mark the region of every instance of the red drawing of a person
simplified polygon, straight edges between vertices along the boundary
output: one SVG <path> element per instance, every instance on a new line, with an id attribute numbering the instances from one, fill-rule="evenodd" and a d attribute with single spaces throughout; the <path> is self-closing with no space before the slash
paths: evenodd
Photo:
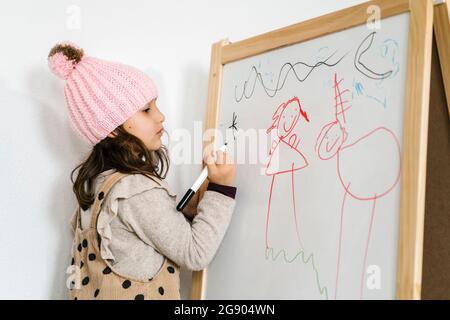
<path id="1" fill-rule="evenodd" d="M 338 293 L 340 268 L 343 263 L 341 256 L 343 237 L 353 230 L 343 230 L 344 212 L 346 199 L 348 195 L 359 201 L 372 201 L 370 220 L 362 261 L 362 269 L 360 275 L 360 298 L 362 299 L 363 286 L 367 255 L 371 236 L 375 213 L 375 207 L 377 200 L 388 194 L 398 183 L 400 176 L 400 161 L 401 157 L 400 144 L 395 134 L 389 129 L 385 127 L 377 127 L 353 142 L 346 144 L 348 136 L 345 128 L 346 124 L 345 112 L 351 108 L 343 97 L 348 91 L 348 89 L 341 91 L 341 83 L 343 79 L 337 82 L 337 75 L 334 74 L 335 108 L 335 120 L 325 125 L 317 138 L 316 149 L 318 156 L 321 160 L 327 160 L 336 157 L 337 161 L 337 173 L 344 192 L 340 215 L 340 224 L 335 285 L 335 300 Z M 373 177 L 376 168 L 393 168 L 391 172 L 381 172 L 379 179 L 374 179 L 368 183 L 368 178 Z M 354 257 L 359 255 L 354 249 L 350 249 Z M 352 166 L 346 165 L 347 161 L 351 162 Z M 345 261 L 345 265 L 350 265 L 350 261 Z M 380 152 L 380 146 L 384 148 Z"/>
<path id="2" fill-rule="evenodd" d="M 300 139 L 294 131 L 300 119 L 302 118 L 309 123 L 308 114 L 303 111 L 298 97 L 294 97 L 278 107 L 272 117 L 272 124 L 267 130 L 267 135 L 274 129 L 277 137 L 272 142 L 269 154 L 269 160 L 265 172 L 266 176 L 272 176 L 266 219 L 266 230 L 265 234 L 266 250 L 271 246 L 269 242 L 270 239 L 269 234 L 271 218 L 270 214 L 273 190 L 276 176 L 285 173 L 291 175 L 291 197 L 293 205 L 293 221 L 296 232 L 296 237 L 301 248 L 303 248 L 303 244 L 300 237 L 298 220 L 296 210 L 294 182 L 294 172 L 308 166 L 308 162 L 306 158 L 298 149 Z M 284 212 L 277 212 L 274 214 L 288 214 Z"/>

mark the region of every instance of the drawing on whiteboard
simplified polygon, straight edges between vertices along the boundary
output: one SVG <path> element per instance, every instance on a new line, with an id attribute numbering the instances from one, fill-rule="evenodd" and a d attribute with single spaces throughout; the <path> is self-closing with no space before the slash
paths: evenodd
<path id="1" fill-rule="evenodd" d="M 292 263 L 299 259 L 305 265 L 309 264 L 314 272 L 316 285 L 320 295 L 328 299 L 328 289 L 320 283 L 319 272 L 315 262 L 313 253 L 306 254 L 300 232 L 300 224 L 297 214 L 297 210 L 295 198 L 294 179 L 294 172 L 308 166 L 308 162 L 306 158 L 298 148 L 300 139 L 294 130 L 297 126 L 300 119 L 303 118 L 306 122 L 310 121 L 308 115 L 302 108 L 300 101 L 298 97 L 293 98 L 279 105 L 272 117 L 272 125 L 265 131 L 268 134 L 275 130 L 276 134 L 276 139 L 272 142 L 269 154 L 269 161 L 266 167 L 265 174 L 272 177 L 270 188 L 266 219 L 265 242 L 265 254 L 266 258 L 275 261 L 280 257 L 284 263 Z M 285 248 L 275 248 L 270 242 L 270 232 L 279 233 L 280 230 L 274 230 L 270 228 L 270 219 L 275 219 L 270 214 L 273 190 L 276 176 L 288 172 L 291 176 L 291 193 L 290 197 L 293 205 L 292 222 L 295 228 L 295 234 L 300 250 L 296 250 L 290 259 Z M 283 162 L 283 159 L 289 159 L 288 161 Z"/>
<path id="2" fill-rule="evenodd" d="M 364 277 L 369 246 L 375 214 L 375 207 L 377 200 L 390 193 L 400 180 L 400 164 L 401 154 L 399 141 L 394 132 L 385 127 L 377 127 L 351 143 L 345 144 L 349 138 L 345 128 L 346 124 L 345 112 L 351 108 L 344 96 L 349 90 L 341 90 L 342 79 L 338 81 L 336 72 L 334 78 L 335 106 L 335 120 L 323 126 L 316 140 L 316 150 L 318 157 L 322 160 L 327 160 L 336 157 L 337 161 L 337 175 L 344 191 L 340 212 L 340 221 L 334 297 L 337 298 L 341 262 L 341 254 L 343 238 L 346 234 L 343 230 L 343 224 L 346 199 L 348 195 L 359 201 L 372 201 L 372 206 L 366 242 L 362 256 L 362 268 L 360 282 L 360 298 L 362 299 Z M 392 167 L 392 172 L 383 172 L 384 176 L 378 178 L 374 181 L 367 183 L 367 177 L 372 177 L 373 171 L 378 167 Z M 380 155 L 380 145 L 385 149 L 389 148 L 389 156 Z M 359 161 L 357 166 L 345 166 L 346 161 Z"/>
<path id="3" fill-rule="evenodd" d="M 318 49 L 316 55 L 316 61 L 317 63 L 321 61 L 323 61 L 323 59 L 326 59 L 330 54 L 332 49 L 328 46 L 325 46 Z"/>
<path id="4" fill-rule="evenodd" d="M 381 80 L 389 77 L 393 72 L 393 70 L 388 71 L 383 73 L 379 73 L 374 71 L 361 61 L 365 53 L 371 48 L 376 32 L 372 32 L 362 41 L 357 50 L 355 54 L 354 60 L 354 64 L 357 70 L 368 78 L 376 80 Z"/>
<path id="5" fill-rule="evenodd" d="M 374 79 L 369 79 L 363 83 L 363 79 L 353 79 L 353 87 L 357 97 L 362 96 L 371 100 L 382 106 L 385 110 L 388 104 L 387 97 L 387 92 L 390 88 L 390 85 L 386 88 L 384 85 L 385 81 L 392 79 L 398 74 L 400 67 L 399 58 L 398 54 L 399 50 L 398 43 L 393 39 L 385 39 L 378 48 L 379 54 L 378 54 L 382 59 L 383 64 L 392 69 L 392 73 L 388 76 L 375 81 L 370 81 Z"/>
<path id="6" fill-rule="evenodd" d="M 379 97 L 368 94 L 365 89 L 362 83 L 356 80 L 354 80 L 353 85 L 355 93 L 356 91 L 356 96 L 363 96 L 374 101 L 378 104 L 379 104 L 385 108 L 387 107 L 387 97 L 385 94 L 383 97 Z"/>
<path id="7" fill-rule="evenodd" d="M 233 135 L 234 140 L 236 140 L 235 132 L 238 131 L 237 124 L 237 116 L 234 111 L 233 114 L 232 123 L 228 128 L 228 129 L 232 129 Z"/>
<path id="8" fill-rule="evenodd" d="M 272 261 L 276 261 L 280 256 L 285 263 L 294 263 L 299 257 L 301 262 L 305 265 L 310 264 L 314 272 L 315 277 L 315 281 L 318 291 L 320 295 L 325 297 L 326 301 L 329 298 L 328 293 L 328 289 L 326 286 L 322 286 L 318 269 L 315 262 L 313 252 L 308 257 L 304 251 L 305 250 L 300 250 L 295 254 L 293 258 L 289 259 L 285 250 L 282 249 L 275 253 L 273 248 L 266 248 L 266 260 L 270 258 Z"/>
<path id="9" fill-rule="evenodd" d="M 379 54 L 382 58 L 388 60 L 392 67 L 392 72 L 389 76 L 388 78 L 392 78 L 396 76 L 398 73 L 400 69 L 399 56 L 399 47 L 398 42 L 393 39 L 389 38 L 382 42 L 379 49 Z M 382 83 L 384 79 L 383 79 L 379 82 Z"/>
<path id="10" fill-rule="evenodd" d="M 299 225 L 297 217 L 294 185 L 294 172 L 308 166 L 308 162 L 306 158 L 298 148 L 300 139 L 294 131 L 301 116 L 305 121 L 309 122 L 308 114 L 302 108 L 300 101 L 298 97 L 293 98 L 279 105 L 272 117 L 272 125 L 265 131 L 268 135 L 272 130 L 276 130 L 276 139 L 272 142 L 269 153 L 269 160 L 265 171 L 265 175 L 272 176 L 266 219 L 266 229 L 265 234 L 266 244 L 266 248 L 269 248 L 269 232 L 270 212 L 274 183 L 277 175 L 285 173 L 290 173 L 291 177 L 291 186 L 293 209 L 293 221 L 296 232 L 296 237 L 301 248 L 303 249 L 303 243 L 300 236 Z"/>
<path id="11" fill-rule="evenodd" d="M 264 82 L 262 75 L 255 66 L 252 66 L 247 79 L 244 83 L 242 89 L 242 93 L 238 97 L 237 91 L 238 85 L 235 85 L 235 101 L 240 102 L 244 97 L 247 99 L 251 98 L 255 89 L 257 81 L 259 82 L 267 95 L 272 98 L 282 89 L 290 72 L 293 71 L 295 78 L 300 82 L 304 82 L 315 69 L 321 66 L 332 67 L 337 65 L 347 54 L 347 53 L 333 62 L 327 62 L 336 54 L 336 50 L 323 61 L 319 61 L 313 65 L 300 61 L 293 64 L 288 62 L 284 64 L 279 71 L 277 80 L 274 88 L 269 88 Z M 301 69 L 297 70 L 298 69 L 300 65 Z"/>

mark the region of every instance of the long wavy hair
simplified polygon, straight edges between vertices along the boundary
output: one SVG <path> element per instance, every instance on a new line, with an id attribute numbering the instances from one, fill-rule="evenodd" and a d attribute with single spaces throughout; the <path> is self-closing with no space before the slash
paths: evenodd
<path id="1" fill-rule="evenodd" d="M 106 170 L 114 168 L 119 172 L 131 174 L 142 174 L 155 181 L 155 177 L 161 180 L 166 177 L 170 162 L 167 148 L 163 145 L 157 150 L 149 150 L 145 145 L 142 140 L 127 132 L 121 124 L 113 131 L 114 138 L 108 136 L 96 144 L 86 159 L 72 170 L 70 178 L 73 184 L 73 190 L 80 206 L 85 211 L 94 203 L 95 191 L 94 181 L 98 174 Z M 73 178 L 74 174 L 78 169 L 78 173 L 75 182 Z"/>

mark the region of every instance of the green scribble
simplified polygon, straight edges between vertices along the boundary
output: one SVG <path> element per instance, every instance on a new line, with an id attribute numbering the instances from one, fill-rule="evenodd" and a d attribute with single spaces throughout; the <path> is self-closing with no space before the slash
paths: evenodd
<path id="1" fill-rule="evenodd" d="M 315 264 L 314 257 L 312 253 L 305 259 L 305 254 L 303 250 L 301 250 L 290 260 L 286 257 L 286 253 L 285 249 L 278 250 L 278 253 L 274 254 L 275 250 L 274 248 L 270 247 L 266 248 L 265 257 L 267 261 L 270 257 L 272 261 L 276 261 L 281 254 L 283 259 L 286 263 L 293 263 L 299 256 L 304 265 L 308 265 L 309 261 L 315 273 L 316 283 L 318 289 L 321 296 L 325 296 L 325 299 L 328 300 L 328 290 L 326 286 L 321 286 L 319 277 L 319 273 Z"/>

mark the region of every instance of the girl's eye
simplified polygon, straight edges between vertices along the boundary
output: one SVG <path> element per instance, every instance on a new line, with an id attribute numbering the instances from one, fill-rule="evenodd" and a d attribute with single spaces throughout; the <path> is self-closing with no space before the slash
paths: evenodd
<path id="1" fill-rule="evenodd" d="M 150 108 L 148 108 L 143 111 L 146 112 L 150 110 Z"/>

